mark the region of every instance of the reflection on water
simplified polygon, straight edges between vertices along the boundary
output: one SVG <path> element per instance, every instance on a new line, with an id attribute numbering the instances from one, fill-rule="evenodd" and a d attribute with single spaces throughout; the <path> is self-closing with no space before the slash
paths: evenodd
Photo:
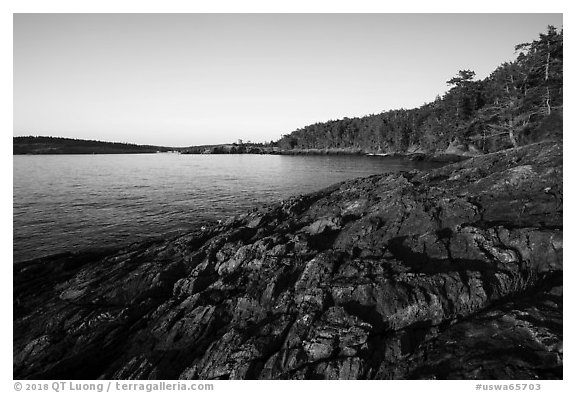
<path id="1" fill-rule="evenodd" d="M 290 196 L 314 191 L 342 180 L 390 171 L 429 168 L 430 164 L 391 158 L 354 156 L 304 156 L 139 154 L 135 155 L 82 155 L 14 156 L 14 182 L 13 209 L 14 231 L 14 262 L 46 255 L 85 248 L 119 245 L 175 231 L 189 229 L 203 222 L 212 221 L 241 213 L 260 204 L 277 201 Z"/>

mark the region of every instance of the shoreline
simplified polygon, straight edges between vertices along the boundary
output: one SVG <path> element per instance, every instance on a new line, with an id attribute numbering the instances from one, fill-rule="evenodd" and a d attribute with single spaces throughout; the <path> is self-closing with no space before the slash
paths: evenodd
<path id="1" fill-rule="evenodd" d="M 237 155 L 277 155 L 300 156 L 366 156 L 375 157 L 404 159 L 416 161 L 423 161 L 452 163 L 462 161 L 474 157 L 473 155 L 469 155 L 448 153 L 407 153 L 403 152 L 377 153 L 361 150 L 357 151 L 351 150 L 329 149 L 284 150 L 254 151 L 237 153 L 223 152 L 190 152 L 183 149 L 175 149 L 177 150 L 164 152 L 156 151 L 122 151 L 94 152 L 90 151 L 78 152 L 32 152 L 20 153 L 14 152 L 12 156 L 47 156 L 70 155 L 115 155 L 128 154 L 132 155 L 145 154 L 173 154 L 196 155 L 212 154 L 217 155 L 226 155 L 230 154 Z"/>
<path id="2" fill-rule="evenodd" d="M 484 155 L 429 171 L 389 173 L 341 182 L 318 191 L 264 206 L 215 225 L 176 236 L 135 244 L 117 250 L 56 256 L 49 260 L 14 265 L 14 378 L 19 379 L 215 379 L 301 379 L 314 375 L 329 379 L 519 379 L 562 379 L 562 256 L 562 144 L 541 143 Z M 504 351 L 513 368 L 485 361 Z M 537 317 L 551 323 L 533 324 Z"/>

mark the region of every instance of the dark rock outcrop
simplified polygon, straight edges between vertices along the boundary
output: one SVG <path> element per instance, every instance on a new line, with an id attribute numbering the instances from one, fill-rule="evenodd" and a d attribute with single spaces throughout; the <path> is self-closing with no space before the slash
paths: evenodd
<path id="1" fill-rule="evenodd" d="M 478 157 L 431 171 L 384 174 L 345 182 L 231 219 L 219 225 L 181 236 L 99 253 L 71 254 L 14 265 L 14 378 L 223 379 L 384 378 L 450 378 L 509 379 L 562 378 L 562 144 L 542 143 Z"/>

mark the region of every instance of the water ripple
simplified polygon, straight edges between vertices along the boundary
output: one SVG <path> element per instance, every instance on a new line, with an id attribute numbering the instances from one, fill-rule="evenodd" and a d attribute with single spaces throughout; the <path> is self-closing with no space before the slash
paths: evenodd
<path id="1" fill-rule="evenodd" d="M 51 254 L 85 248 L 125 244 L 162 234 L 187 230 L 197 225 L 243 212 L 259 204 L 274 202 L 293 195 L 310 192 L 346 179 L 390 171 L 423 168 L 429 164 L 379 157 L 314 157 L 250 155 L 206 156 L 163 154 L 146 155 L 58 156 L 14 156 L 13 233 L 14 262 Z"/>

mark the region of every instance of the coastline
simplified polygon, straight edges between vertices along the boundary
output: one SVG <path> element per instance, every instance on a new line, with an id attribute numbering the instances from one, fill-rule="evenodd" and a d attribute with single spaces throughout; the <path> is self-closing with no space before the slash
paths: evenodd
<path id="1" fill-rule="evenodd" d="M 424 153 L 418 152 L 414 153 L 400 152 L 379 153 L 365 150 L 347 149 L 287 149 L 263 148 L 254 148 L 232 152 L 225 150 L 220 150 L 220 146 L 215 148 L 204 148 L 200 149 L 182 148 L 175 148 L 169 151 L 144 150 L 140 151 L 106 150 L 95 151 L 88 149 L 69 151 L 60 151 L 60 150 L 32 152 L 13 151 L 13 156 L 40 155 L 65 155 L 69 154 L 86 155 L 143 154 L 187 154 L 198 155 L 209 154 L 222 155 L 233 154 L 272 155 L 305 156 L 369 156 L 387 158 L 398 158 L 416 161 L 442 162 L 449 163 L 459 162 L 478 155 L 439 152 L 441 153 Z"/>
<path id="2" fill-rule="evenodd" d="M 371 150 L 347 148 L 302 149 L 283 149 L 267 147 L 251 147 L 244 149 L 237 149 L 232 145 L 219 145 L 215 146 L 192 148 L 184 148 L 180 149 L 180 154 L 265 154 L 295 156 L 366 156 L 376 157 L 401 158 L 417 161 L 424 161 L 452 163 L 465 160 L 483 154 L 470 154 L 462 152 L 437 152 L 433 153 L 415 152 L 399 152 L 393 151 L 385 153 L 381 153 Z"/>
<path id="3" fill-rule="evenodd" d="M 415 378 L 546 379 L 562 378 L 562 259 L 562 143 L 540 143 L 481 156 L 426 172 L 416 171 L 377 175 L 343 182 L 313 193 L 297 197 L 229 219 L 225 222 L 177 236 L 99 252 L 67 254 L 14 265 L 14 378 L 103 378 L 298 379 L 316 375 L 325 378 L 411 379 Z M 496 351 L 505 351 L 513 369 L 502 368 Z M 533 321 L 537 316 L 553 322 L 542 325 Z M 334 337 L 335 326 L 343 334 Z"/>
<path id="4" fill-rule="evenodd" d="M 481 152 L 469 146 L 459 145 L 455 142 L 451 143 L 446 149 L 432 152 L 425 151 L 417 146 L 412 146 L 406 151 L 389 150 L 385 151 L 355 147 L 333 148 L 280 148 L 273 144 L 237 143 L 180 147 L 156 146 L 86 140 L 80 140 L 56 137 L 13 137 L 13 155 L 58 155 L 75 154 L 82 155 L 105 154 L 146 154 L 165 153 L 188 154 L 242 154 L 297 155 L 347 155 L 404 158 L 412 160 L 438 162 L 457 162 L 475 156 L 482 155 Z"/>

